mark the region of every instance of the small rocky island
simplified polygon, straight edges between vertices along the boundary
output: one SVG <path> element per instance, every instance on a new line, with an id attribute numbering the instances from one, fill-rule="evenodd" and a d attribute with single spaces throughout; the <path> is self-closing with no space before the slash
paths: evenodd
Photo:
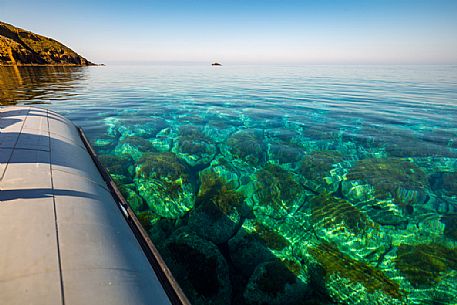
<path id="1" fill-rule="evenodd" d="M 72 50 L 54 39 L 45 37 L 22 29 L 0 21 L 0 66 L 5 65 L 52 65 L 75 66 L 86 66 L 95 65 Z"/>
<path id="2" fill-rule="evenodd" d="M 215 62 L 211 64 L 213 65 L 211 66 L 221 66 L 223 65 L 217 62 Z"/>

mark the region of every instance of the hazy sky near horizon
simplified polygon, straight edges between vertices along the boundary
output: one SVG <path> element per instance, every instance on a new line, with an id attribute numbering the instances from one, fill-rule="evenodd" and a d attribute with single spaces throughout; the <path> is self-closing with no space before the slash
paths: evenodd
<path id="1" fill-rule="evenodd" d="M 100 63 L 127 62 L 202 62 L 219 61 L 226 63 L 385 64 L 457 64 L 457 0 L 320 0 L 315 1 L 273 0 L 134 0 L 127 1 L 93 0 L 68 1 L 63 0 L 0 0 L 0 20 L 31 31 L 59 40 L 92 61 Z"/>

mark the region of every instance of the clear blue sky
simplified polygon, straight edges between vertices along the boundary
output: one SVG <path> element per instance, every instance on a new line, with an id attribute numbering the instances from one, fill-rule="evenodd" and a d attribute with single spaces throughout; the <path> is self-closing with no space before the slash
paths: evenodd
<path id="1" fill-rule="evenodd" d="M 72 1 L 62 0 L 0 0 L 0 20 L 56 39 L 66 44 L 89 59 L 98 62 L 134 61 L 169 62 L 206 62 L 216 60 L 225 63 L 307 63 L 325 64 L 338 63 L 384 64 L 447 63 L 457 64 L 457 0 L 336 0 L 332 1 L 322 0 L 307 1 L 281 0 L 131 0 L 127 1 L 93 0 Z"/>

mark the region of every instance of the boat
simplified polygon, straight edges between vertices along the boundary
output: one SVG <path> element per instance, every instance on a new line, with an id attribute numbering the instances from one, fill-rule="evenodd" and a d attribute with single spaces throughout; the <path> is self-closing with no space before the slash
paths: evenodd
<path id="1" fill-rule="evenodd" d="M 76 127 L 72 122 L 55 112 L 45 109 L 33 107 L 6 107 L 0 109 L 0 297 L 2 304 L 14 305 L 18 304 L 50 305 L 57 304 L 74 305 L 78 304 L 91 305 L 107 304 L 111 305 L 132 304 L 145 305 L 190 304 L 186 297 L 133 212 L 100 162 L 81 128 Z"/>

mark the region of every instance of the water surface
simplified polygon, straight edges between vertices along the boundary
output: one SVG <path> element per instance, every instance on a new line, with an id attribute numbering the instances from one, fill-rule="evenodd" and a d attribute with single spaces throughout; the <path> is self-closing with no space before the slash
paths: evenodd
<path id="1" fill-rule="evenodd" d="M 220 67 L 188 66 L 114 66 L 81 68 L 12 68 L 0 67 L 0 105 L 33 104 L 60 112 L 84 128 L 90 140 L 193 304 L 457 304 L 457 66 L 228 66 Z"/>

